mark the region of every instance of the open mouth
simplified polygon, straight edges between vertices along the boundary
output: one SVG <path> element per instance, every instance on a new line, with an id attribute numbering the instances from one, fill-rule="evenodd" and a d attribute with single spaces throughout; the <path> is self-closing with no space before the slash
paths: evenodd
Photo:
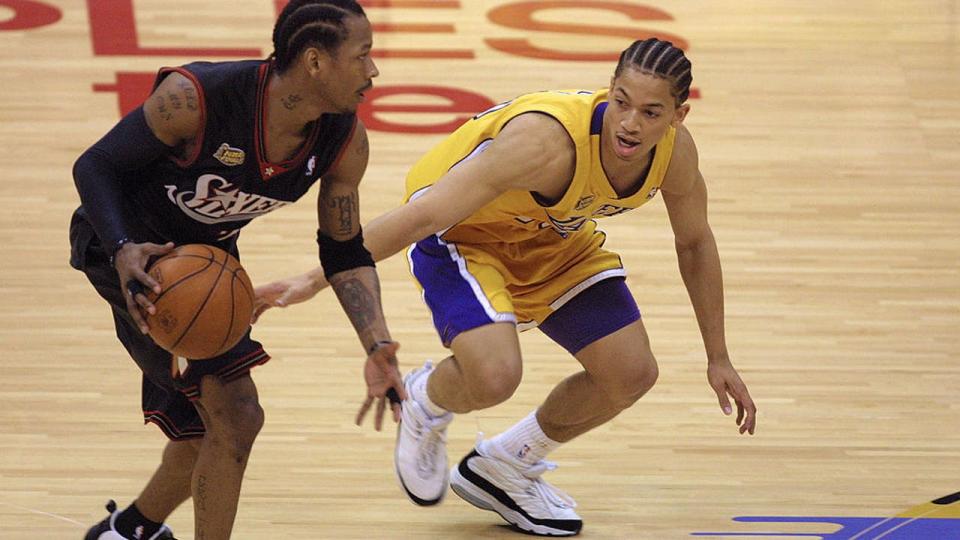
<path id="1" fill-rule="evenodd" d="M 632 148 L 640 145 L 642 143 L 639 141 L 634 141 L 630 139 L 627 139 L 619 135 L 617 137 L 619 145 L 629 148 Z"/>
<path id="2" fill-rule="evenodd" d="M 643 141 L 638 141 L 624 137 L 618 134 L 616 137 L 616 146 L 619 154 L 625 157 L 632 155 L 638 151 Z"/>

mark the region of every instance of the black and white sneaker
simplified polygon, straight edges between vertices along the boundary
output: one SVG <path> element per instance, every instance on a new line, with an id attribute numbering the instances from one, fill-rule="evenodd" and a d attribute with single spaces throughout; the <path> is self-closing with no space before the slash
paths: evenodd
<path id="1" fill-rule="evenodd" d="M 576 503 L 567 495 L 542 479 L 543 472 L 557 468 L 554 463 L 541 461 L 525 469 L 516 466 L 513 462 L 497 457 L 499 449 L 488 441 L 480 441 L 474 450 L 461 460 L 458 466 L 452 468 L 450 475 L 450 486 L 457 495 L 476 507 L 498 513 L 505 520 L 523 531 L 542 536 L 576 536 L 582 528 L 582 520 L 575 512 Z"/>
<path id="2" fill-rule="evenodd" d="M 176 540 L 171 530 L 167 525 L 163 525 L 158 532 L 148 538 L 143 538 L 142 535 L 129 538 L 125 537 L 116 531 L 115 526 L 115 522 L 119 513 L 115 501 L 111 500 L 106 504 L 106 509 L 110 514 L 99 523 L 90 528 L 86 534 L 83 540 Z"/>

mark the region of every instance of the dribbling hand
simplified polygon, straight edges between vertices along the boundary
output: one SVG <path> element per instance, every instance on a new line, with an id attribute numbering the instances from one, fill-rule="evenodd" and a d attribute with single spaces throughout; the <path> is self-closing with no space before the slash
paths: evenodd
<path id="1" fill-rule="evenodd" d="M 148 288 L 156 294 L 161 293 L 161 286 L 144 270 L 150 258 L 164 255 L 172 250 L 175 246 L 172 242 L 162 245 L 151 243 L 136 243 L 130 242 L 122 245 L 114 255 L 114 266 L 119 276 L 121 287 L 128 311 L 142 333 L 146 335 L 149 331 L 143 312 L 154 314 L 156 309 L 145 294 L 144 287 Z"/>
<path id="2" fill-rule="evenodd" d="M 356 417 L 356 424 L 360 426 L 366 414 L 376 400 L 376 411 L 374 417 L 374 426 L 377 431 L 381 431 L 387 402 L 389 401 L 395 423 L 400 421 L 401 401 L 408 398 L 405 390 L 395 354 L 399 347 L 399 343 L 391 341 L 378 344 L 368 356 L 364 369 L 364 375 L 367 386 L 367 396 L 360 408 Z"/>

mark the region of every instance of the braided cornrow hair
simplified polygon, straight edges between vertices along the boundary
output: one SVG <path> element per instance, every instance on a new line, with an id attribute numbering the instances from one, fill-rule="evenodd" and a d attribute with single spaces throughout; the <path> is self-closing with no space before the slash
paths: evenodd
<path id="1" fill-rule="evenodd" d="M 629 67 L 644 73 L 651 74 L 668 80 L 671 84 L 671 94 L 676 100 L 676 106 L 680 106 L 687 100 L 692 79 L 692 66 L 682 50 L 676 47 L 669 41 L 660 40 L 655 38 L 636 41 L 621 54 L 614 76 L 618 77 L 625 68 Z"/>
<path id="2" fill-rule="evenodd" d="M 273 33 L 274 52 L 271 56 L 278 72 L 286 71 L 305 47 L 318 46 L 330 51 L 335 51 L 340 44 L 348 38 L 345 18 L 356 15 L 365 16 L 363 8 L 354 0 L 291 0 L 280 14 L 276 22 Z"/>

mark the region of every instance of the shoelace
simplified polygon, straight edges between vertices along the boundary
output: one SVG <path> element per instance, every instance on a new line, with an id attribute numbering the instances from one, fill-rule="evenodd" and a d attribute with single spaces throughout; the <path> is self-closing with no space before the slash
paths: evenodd
<path id="1" fill-rule="evenodd" d="M 557 507 L 570 509 L 574 508 L 578 505 L 573 498 L 564 492 L 541 478 L 542 474 L 548 471 L 552 471 L 558 468 L 556 463 L 544 460 L 540 461 L 526 468 L 514 467 L 526 478 L 532 481 L 532 488 L 539 496 L 550 504 Z M 484 433 L 478 431 L 475 446 L 479 448 L 484 439 Z M 522 486 L 517 482 L 510 482 L 522 492 L 529 488 Z"/>
<path id="2" fill-rule="evenodd" d="M 544 460 L 541 460 L 525 470 L 521 469 L 521 474 L 533 482 L 533 487 L 548 503 L 560 508 L 575 508 L 577 505 L 573 498 L 564 492 L 541 478 L 543 473 L 557 469 L 556 463 Z"/>
<path id="3" fill-rule="evenodd" d="M 418 463 L 418 469 L 427 473 L 433 473 L 436 467 L 435 458 L 438 444 L 445 444 L 446 436 L 445 426 L 449 423 L 447 417 L 431 417 L 417 402 L 411 401 L 405 405 L 420 408 L 419 412 L 415 412 L 410 415 L 414 420 L 415 425 L 410 427 L 414 432 L 419 440 L 417 455 Z"/>

